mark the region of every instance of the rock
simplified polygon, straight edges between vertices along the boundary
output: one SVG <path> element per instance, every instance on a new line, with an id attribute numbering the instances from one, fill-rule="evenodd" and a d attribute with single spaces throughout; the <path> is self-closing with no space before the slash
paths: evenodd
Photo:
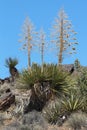
<path id="1" fill-rule="evenodd" d="M 64 64 L 66 65 L 62 65 L 62 69 L 65 71 L 70 73 L 71 74 L 74 72 L 75 68 L 74 69 L 74 64 Z"/>
<path id="2" fill-rule="evenodd" d="M 15 95 L 14 95 L 10 92 L 8 93 L 3 94 L 0 98 L 0 110 L 5 110 L 10 107 L 10 105 L 14 103 L 15 101 Z"/>
<path id="3" fill-rule="evenodd" d="M 19 115 L 23 114 L 24 107 L 28 105 L 30 101 L 31 90 L 26 90 L 28 91 L 23 90 L 15 89 L 10 91 L 12 91 L 13 94 L 14 92 L 15 98 L 15 104 L 14 104 L 10 107 L 11 109 L 13 105 L 15 107 L 11 110 L 8 110 L 11 111 L 12 115 L 15 117 L 17 117 Z"/>
<path id="4" fill-rule="evenodd" d="M 10 88 L 10 84 L 6 83 L 2 84 L 0 87 L 0 91 L 3 90 L 4 91 L 8 88 Z"/>
<path id="5" fill-rule="evenodd" d="M 10 88 L 7 88 L 5 92 L 7 92 L 5 93 L 11 92 Z"/>
<path id="6" fill-rule="evenodd" d="M 4 83 L 10 83 L 10 79 L 11 78 L 7 77 L 4 79 Z"/>
<path id="7" fill-rule="evenodd" d="M 4 80 L 0 78 L 0 85 L 4 84 Z"/>
<path id="8" fill-rule="evenodd" d="M 41 100 L 35 95 L 34 94 L 34 98 L 33 96 L 30 97 L 30 101 L 28 105 L 24 108 L 24 114 L 29 112 L 33 110 L 39 111 L 43 111 L 42 110 L 45 105 L 45 102 Z"/>

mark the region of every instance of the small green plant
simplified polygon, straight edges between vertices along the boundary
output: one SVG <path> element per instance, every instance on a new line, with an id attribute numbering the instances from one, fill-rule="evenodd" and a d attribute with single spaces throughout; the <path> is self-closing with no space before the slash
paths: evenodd
<path id="1" fill-rule="evenodd" d="M 80 94 L 84 99 L 84 104 L 83 111 L 87 112 L 87 68 L 81 68 L 81 73 L 77 80 L 78 84 L 77 83 L 80 93 Z"/>
<path id="2" fill-rule="evenodd" d="M 63 121 L 62 123 L 62 118 L 61 118 L 65 113 L 66 112 L 62 109 L 62 105 L 60 100 L 58 99 L 52 103 L 47 106 L 49 107 L 46 107 L 43 111 L 43 115 L 46 119 L 48 122 L 48 123 L 55 124 L 60 125 L 58 126 L 62 125 Z"/>
<path id="3" fill-rule="evenodd" d="M 81 83 L 85 83 L 83 84 L 87 85 L 87 68 L 83 68 L 82 66 L 80 73 L 81 71 L 81 73 L 78 79 L 78 83 L 80 86 Z"/>
<path id="4" fill-rule="evenodd" d="M 70 112 L 81 110 L 83 108 L 84 104 L 84 98 L 80 95 L 78 94 L 81 94 L 75 91 L 77 90 L 70 90 L 72 91 L 68 94 L 70 95 L 65 96 L 64 95 L 61 101 L 61 102 L 63 106 L 63 107 L 66 111 L 67 112 L 72 113 Z"/>
<path id="5" fill-rule="evenodd" d="M 9 68 L 9 67 L 13 67 L 17 65 L 18 64 L 18 60 L 15 58 L 13 59 L 10 57 L 7 59 L 6 59 L 5 63 L 6 61 L 5 66 Z"/>
<path id="6" fill-rule="evenodd" d="M 87 129 L 87 117 L 86 113 L 79 112 L 77 113 L 73 113 L 67 121 L 68 125 L 75 130 L 81 130 L 82 126 L 85 130 Z"/>
<path id="7" fill-rule="evenodd" d="M 18 71 L 16 67 L 14 67 L 18 64 L 18 60 L 15 58 L 8 57 L 10 58 L 6 59 L 5 64 L 6 67 L 9 68 L 9 71 L 12 77 L 16 75 L 17 76 L 18 75 Z"/>
<path id="8" fill-rule="evenodd" d="M 80 62 L 77 58 L 74 63 L 74 66 L 76 71 L 80 71 L 81 67 Z"/>

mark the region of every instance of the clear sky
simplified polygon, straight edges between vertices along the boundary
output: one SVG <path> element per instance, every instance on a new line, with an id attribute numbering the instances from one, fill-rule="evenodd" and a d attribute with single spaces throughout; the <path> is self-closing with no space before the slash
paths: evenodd
<path id="1" fill-rule="evenodd" d="M 21 28 L 23 24 L 26 17 L 29 16 L 30 20 L 31 19 L 35 26 L 38 31 L 43 25 L 43 27 L 46 33 L 48 33 L 54 19 L 57 15 L 59 10 L 63 7 L 65 11 L 68 15 L 68 19 L 72 21 L 72 25 L 74 26 L 74 30 L 78 33 L 77 36 L 77 37 L 79 44 L 77 48 L 77 54 L 70 58 L 68 58 L 64 60 L 64 64 L 69 64 L 74 62 L 74 60 L 78 58 L 79 59 L 81 64 L 85 66 L 87 65 L 87 57 L 86 59 L 87 53 L 87 0 L 0 0 L 0 78 L 8 77 L 9 75 L 8 67 L 7 69 L 5 66 L 5 59 L 7 59 L 9 57 L 15 58 L 14 57 L 18 58 L 19 62 L 19 65 L 16 67 L 20 70 L 26 67 L 27 65 L 27 55 L 19 50 L 20 46 L 21 46 L 19 42 L 17 41 L 20 39 L 19 35 L 21 32 Z M 37 54 L 35 58 L 36 59 L 38 59 Z"/>

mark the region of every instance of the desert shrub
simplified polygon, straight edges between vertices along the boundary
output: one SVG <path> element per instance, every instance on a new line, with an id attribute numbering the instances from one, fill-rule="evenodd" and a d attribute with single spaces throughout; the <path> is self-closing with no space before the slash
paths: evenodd
<path id="1" fill-rule="evenodd" d="M 7 127 L 4 127 L 0 130 L 19 130 L 19 128 L 17 127 L 5 126 Z"/>
<path id="2" fill-rule="evenodd" d="M 77 80 L 78 82 L 78 86 L 80 93 L 81 96 L 84 97 L 84 104 L 83 111 L 87 112 L 87 68 L 82 68 L 81 71 L 81 73 Z"/>
<path id="3" fill-rule="evenodd" d="M 9 67 L 9 71 L 13 79 L 13 77 L 18 77 L 19 74 L 17 68 L 15 67 L 18 63 L 18 59 L 9 57 L 9 58 L 5 60 L 5 65 L 8 69 Z"/>
<path id="4" fill-rule="evenodd" d="M 60 70 L 59 69 L 57 66 L 58 65 L 48 64 L 46 65 L 45 63 L 44 66 L 43 72 L 41 72 L 41 66 L 37 65 L 38 64 L 33 64 L 31 68 L 31 71 L 27 70 L 25 70 L 20 74 L 19 78 L 18 82 L 19 80 L 19 84 L 23 87 L 23 85 L 25 89 L 28 88 L 26 89 L 30 88 L 28 89 L 32 88 L 32 87 L 36 82 L 43 83 L 45 81 L 47 82 L 48 81 L 50 85 L 51 90 L 55 93 L 59 94 L 61 92 L 66 92 L 68 88 L 67 86 L 66 77 L 67 79 L 67 74 L 64 72 L 63 72 Z"/>
<path id="5" fill-rule="evenodd" d="M 8 126 L 4 127 L 4 125 L 2 130 L 47 130 L 48 126 L 46 121 L 42 115 L 41 114 L 41 113 L 34 111 L 27 114 L 23 115 L 22 116 L 20 119 L 20 123 L 16 122 L 13 123 Z"/>
<path id="6" fill-rule="evenodd" d="M 39 128 L 43 128 L 43 130 L 46 130 L 47 128 L 47 124 L 45 120 L 42 116 L 41 113 L 34 111 L 29 113 L 24 115 L 22 120 L 22 124 L 25 125 L 26 125 L 30 128 L 33 128 L 29 130 L 35 129 L 33 130 L 37 130 L 36 128 L 38 127 L 38 130 L 39 130 Z"/>
<path id="7" fill-rule="evenodd" d="M 72 114 L 67 121 L 68 125 L 75 130 L 81 130 L 82 126 L 85 130 L 87 129 L 87 114 L 80 112 L 76 113 L 72 113 Z"/>
<path id="8" fill-rule="evenodd" d="M 76 71 L 80 71 L 81 67 L 80 62 L 77 58 L 74 63 L 74 66 Z"/>
<path id="9" fill-rule="evenodd" d="M 62 125 L 68 116 L 73 112 L 78 111 L 83 109 L 85 100 L 84 101 L 84 97 L 81 96 L 83 95 L 79 95 L 79 92 L 74 89 L 73 89 L 66 95 L 62 95 L 62 97 L 57 99 L 57 101 L 53 104 L 51 105 L 53 106 L 49 106 L 46 108 L 44 113 L 45 117 L 49 123 L 54 124 Z M 64 116 L 64 120 L 63 118 Z"/>
<path id="10" fill-rule="evenodd" d="M 46 119 L 48 122 L 48 123 L 52 124 L 56 124 L 60 126 L 61 125 L 62 125 L 64 121 L 62 117 L 65 115 L 65 111 L 62 109 L 62 105 L 60 99 L 57 99 L 51 103 L 43 109 L 43 115 Z"/>
<path id="11" fill-rule="evenodd" d="M 63 96 L 61 101 L 63 108 L 66 112 L 71 113 L 71 112 L 81 110 L 84 106 L 84 98 L 83 98 L 81 94 L 80 96 L 80 94 L 77 90 L 73 89 L 75 90 L 71 90 L 67 96 Z"/>
<path id="12" fill-rule="evenodd" d="M 42 126 L 38 125 L 29 125 L 31 126 L 25 125 L 21 125 L 19 129 L 20 130 L 45 130 Z"/>
<path id="13" fill-rule="evenodd" d="M 78 86 L 80 87 L 82 94 L 86 94 L 87 97 L 87 68 L 82 68 L 81 71 L 81 73 L 78 79 Z"/>

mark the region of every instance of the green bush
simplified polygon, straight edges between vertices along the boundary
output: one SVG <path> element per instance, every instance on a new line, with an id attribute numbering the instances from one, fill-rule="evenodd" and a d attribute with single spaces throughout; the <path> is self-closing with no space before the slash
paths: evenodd
<path id="1" fill-rule="evenodd" d="M 24 126 L 28 126 L 29 129 L 30 127 L 30 130 L 32 130 L 32 129 L 35 130 L 47 130 L 47 123 L 45 119 L 43 118 L 45 117 L 42 117 L 41 113 L 34 111 L 32 112 L 31 112 L 23 116 L 22 121 L 22 125 Z"/>
<path id="2" fill-rule="evenodd" d="M 80 92 L 79 94 L 77 90 L 71 90 L 71 92 L 68 92 L 70 93 L 66 96 L 63 96 L 61 102 L 63 107 L 66 112 L 70 113 L 74 111 L 77 111 L 82 109 L 84 105 L 84 98 L 83 98 L 81 94 L 80 96 Z"/>
<path id="3" fill-rule="evenodd" d="M 76 112 L 83 109 L 84 107 L 84 96 L 83 98 L 81 94 L 80 96 L 78 91 L 77 93 L 77 91 L 72 89 L 67 95 L 62 95 L 62 97 L 58 98 L 55 103 L 53 103 L 50 107 L 49 105 L 46 109 L 45 107 L 45 111 L 44 113 L 45 117 L 49 123 L 54 124 L 62 125 L 63 121 L 61 117 L 63 117 L 65 114 L 67 118 L 70 114 L 71 115 L 72 112 Z"/>
<path id="4" fill-rule="evenodd" d="M 59 126 L 63 124 L 63 121 L 62 116 L 66 114 L 65 113 L 64 109 L 62 109 L 62 105 L 60 99 L 56 99 L 56 101 L 54 101 L 54 102 L 49 104 L 45 109 L 44 107 L 43 114 L 44 118 L 45 117 L 48 122 L 48 123 L 55 124 L 59 125 Z"/>
<path id="5" fill-rule="evenodd" d="M 41 83 L 45 82 L 49 82 L 50 88 L 53 92 L 57 94 L 57 95 L 62 92 L 66 93 L 66 92 L 68 88 L 66 80 L 67 76 L 67 74 L 58 69 L 57 65 L 49 64 L 46 65 L 45 63 L 44 66 L 43 72 L 41 72 L 41 66 L 37 65 L 38 64 L 33 64 L 31 68 L 31 71 L 27 70 L 22 71 L 22 73 L 20 75 L 18 80 L 22 87 L 26 89 L 26 88 L 28 89 L 32 88 L 34 84 L 38 82 Z"/>
<path id="6" fill-rule="evenodd" d="M 9 58 L 5 60 L 5 65 L 7 68 L 11 68 L 16 66 L 18 63 L 18 61 L 15 57 L 14 59 L 10 57 Z"/>
<path id="7" fill-rule="evenodd" d="M 83 99 L 84 97 L 84 104 L 83 111 L 87 112 L 87 68 L 82 67 L 84 68 L 81 69 L 81 73 L 78 79 L 77 78 L 78 84 L 78 89 L 79 87 L 80 94 L 82 97 Z"/>

